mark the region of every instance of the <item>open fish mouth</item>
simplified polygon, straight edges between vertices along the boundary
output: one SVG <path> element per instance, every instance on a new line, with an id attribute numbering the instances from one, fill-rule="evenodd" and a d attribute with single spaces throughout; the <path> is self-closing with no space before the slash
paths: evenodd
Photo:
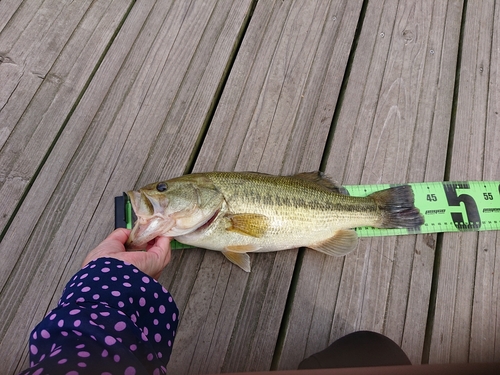
<path id="1" fill-rule="evenodd" d="M 130 191 L 126 193 L 129 197 L 132 205 L 132 208 L 137 218 L 128 240 L 127 239 L 126 248 L 130 250 L 136 250 L 145 249 L 148 242 L 161 235 L 168 232 L 175 225 L 175 220 L 171 219 L 170 220 L 157 210 L 158 205 L 144 193 L 140 191 Z"/>
<path id="2" fill-rule="evenodd" d="M 169 220 L 161 215 L 156 216 L 156 215 L 147 219 L 139 218 L 136 222 L 125 245 L 128 250 L 144 250 L 148 242 L 159 236 L 164 235 L 174 226 L 176 220 Z"/>

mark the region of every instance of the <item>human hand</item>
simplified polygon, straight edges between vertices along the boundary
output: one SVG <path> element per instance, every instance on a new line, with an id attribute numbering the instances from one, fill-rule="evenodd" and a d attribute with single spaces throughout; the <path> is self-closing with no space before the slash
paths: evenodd
<path id="1" fill-rule="evenodd" d="M 94 260 L 103 257 L 109 257 L 124 261 L 134 265 L 140 270 L 157 280 L 160 276 L 162 271 L 169 262 L 171 257 L 170 239 L 166 237 L 157 237 L 152 245 L 148 244 L 147 251 L 126 251 L 124 244 L 127 240 L 131 230 L 120 228 L 115 230 L 93 250 L 88 254 L 83 263 L 82 267 Z"/>

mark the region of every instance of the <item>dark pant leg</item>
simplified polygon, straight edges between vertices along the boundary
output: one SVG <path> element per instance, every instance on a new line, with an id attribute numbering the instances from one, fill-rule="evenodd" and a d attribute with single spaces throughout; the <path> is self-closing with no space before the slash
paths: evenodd
<path id="1" fill-rule="evenodd" d="M 337 340 L 324 350 L 315 354 L 310 357 L 303 360 L 299 365 L 299 369 L 337 368 L 356 367 L 383 366 L 400 365 L 411 365 L 411 362 L 401 348 L 394 342 L 390 339 L 378 333 L 367 331 L 359 331 L 347 335 Z"/>

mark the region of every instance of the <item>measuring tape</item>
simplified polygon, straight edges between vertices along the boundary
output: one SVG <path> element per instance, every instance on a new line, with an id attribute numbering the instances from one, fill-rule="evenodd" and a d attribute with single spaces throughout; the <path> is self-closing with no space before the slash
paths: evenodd
<path id="1" fill-rule="evenodd" d="M 412 187 L 415 199 L 415 205 L 420 211 L 425 220 L 424 224 L 418 228 L 406 229 L 391 229 L 367 227 L 355 228 L 359 237 L 369 237 L 399 235 L 429 233 L 470 231 L 500 230 L 500 181 L 462 181 L 460 182 L 429 182 L 404 184 Z M 115 197 L 115 227 L 132 228 L 135 218 L 130 201 L 127 195 L 123 192 L 123 196 Z M 366 196 L 374 192 L 398 185 L 390 184 L 377 184 L 375 185 L 349 185 L 343 186 L 347 194 L 354 196 Z M 172 249 L 192 248 L 192 246 L 179 243 L 175 240 L 171 242 Z"/>
<path id="2" fill-rule="evenodd" d="M 412 229 L 386 229 L 367 227 L 355 228 L 359 237 L 368 237 L 425 233 L 500 230 L 500 181 L 462 181 L 460 182 L 435 182 L 409 183 L 413 190 L 415 199 L 415 206 L 419 209 L 425 220 L 424 224 L 418 228 Z M 398 185 L 379 184 L 377 185 L 350 185 L 344 187 L 351 196 L 365 196 L 377 191 Z"/>

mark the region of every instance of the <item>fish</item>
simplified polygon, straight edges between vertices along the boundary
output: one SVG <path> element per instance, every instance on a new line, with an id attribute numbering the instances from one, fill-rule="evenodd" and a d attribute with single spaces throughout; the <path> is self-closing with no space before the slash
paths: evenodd
<path id="1" fill-rule="evenodd" d="M 344 256 L 357 248 L 358 238 L 354 228 L 369 226 L 379 228 L 417 228 L 424 223 L 424 219 L 414 204 L 414 195 L 410 185 L 401 185 L 378 191 L 366 197 L 349 196 L 343 188 L 333 182 L 320 171 L 299 173 L 291 176 L 280 176 L 254 172 L 213 172 L 188 174 L 168 180 L 150 184 L 139 189 L 127 192 L 137 219 L 125 245 L 129 250 L 143 249 L 148 242 L 159 236 L 171 237 L 184 244 L 199 248 L 220 251 L 227 259 L 247 272 L 251 271 L 249 253 L 267 252 L 306 247 L 331 256 Z"/>

